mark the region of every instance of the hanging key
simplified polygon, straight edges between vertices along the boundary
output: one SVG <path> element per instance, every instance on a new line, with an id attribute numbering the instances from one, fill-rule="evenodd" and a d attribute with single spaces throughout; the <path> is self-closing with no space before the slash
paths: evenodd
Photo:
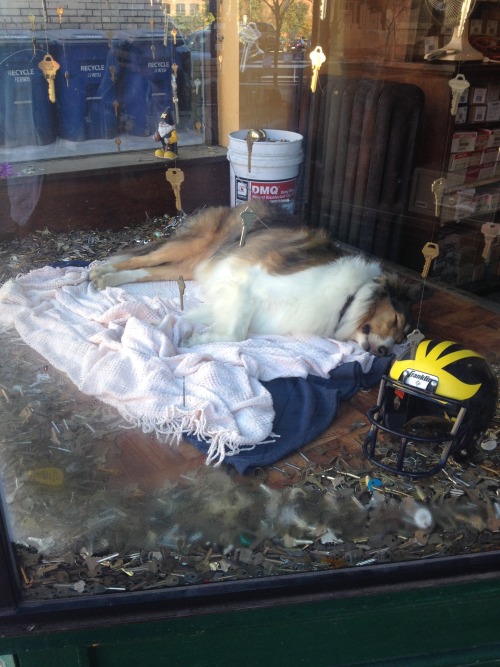
<path id="1" fill-rule="evenodd" d="M 451 107 L 450 111 L 451 115 L 455 116 L 458 110 L 458 105 L 461 97 L 464 92 L 470 87 L 470 83 L 466 80 L 464 74 L 457 74 L 454 78 L 448 81 L 448 85 L 450 86 L 452 94 Z"/>
<path id="2" fill-rule="evenodd" d="M 422 250 L 422 254 L 424 255 L 425 261 L 424 267 L 421 276 L 426 279 L 431 265 L 432 260 L 436 258 L 439 254 L 439 247 L 437 243 L 427 242 Z"/>
<path id="3" fill-rule="evenodd" d="M 185 289 L 186 285 L 182 275 L 180 275 L 176 282 L 177 282 L 179 291 L 180 301 L 180 309 L 184 311 L 184 297 Z"/>
<path id="4" fill-rule="evenodd" d="M 118 117 L 119 102 L 115 99 L 112 105 L 114 108 L 115 113 L 115 117 Z"/>
<path id="5" fill-rule="evenodd" d="M 55 89 L 55 79 L 56 73 L 60 67 L 59 63 L 58 63 L 47 53 L 42 60 L 38 65 L 47 81 L 48 85 L 48 92 L 49 100 L 54 104 L 56 100 Z"/>
<path id="6" fill-rule="evenodd" d="M 171 67 L 172 69 L 171 81 L 172 95 L 173 95 L 172 100 L 174 105 L 175 119 L 175 123 L 178 124 L 179 122 L 179 108 L 178 103 L 179 101 L 178 96 L 177 79 L 177 75 L 178 65 L 174 62 Z"/>
<path id="7" fill-rule="evenodd" d="M 312 69 L 311 90 L 314 93 L 316 90 L 319 73 L 321 66 L 325 62 L 326 58 L 321 46 L 317 46 L 310 54 L 309 58 L 310 57 L 312 65 Z"/>
<path id="8" fill-rule="evenodd" d="M 267 137 L 265 131 L 260 129 L 252 129 L 247 132 L 246 138 L 248 154 L 248 172 L 251 173 L 251 160 L 253 145 L 256 141 L 257 142 L 265 141 Z"/>
<path id="9" fill-rule="evenodd" d="M 201 83 L 201 80 L 198 78 L 194 80 L 195 90 L 196 95 L 199 95 L 199 91 Z"/>
<path id="10" fill-rule="evenodd" d="M 34 33 L 35 29 L 35 16 L 32 14 L 31 13 L 28 17 L 29 20 L 31 25 L 31 29 Z"/>
<path id="11" fill-rule="evenodd" d="M 62 27 L 62 19 L 64 11 L 64 8 L 62 7 L 57 7 L 56 12 L 57 12 L 60 28 Z"/>
<path id="12" fill-rule="evenodd" d="M 154 29 L 155 22 L 154 18 L 150 18 L 149 23 L 150 21 L 150 28 L 153 33 Z"/>
<path id="13" fill-rule="evenodd" d="M 195 127 L 198 134 L 200 134 L 202 125 L 203 124 L 199 121 L 198 120 L 195 124 Z"/>
<path id="14" fill-rule="evenodd" d="M 406 340 L 410 343 L 411 359 L 415 359 L 417 349 L 419 344 L 424 340 L 425 336 L 419 329 L 416 329 L 408 335 Z"/>
<path id="15" fill-rule="evenodd" d="M 113 83 L 116 81 L 116 67 L 113 65 L 112 64 L 109 68 L 109 70 L 111 75 L 111 79 Z"/>
<path id="16" fill-rule="evenodd" d="M 166 171 L 166 178 L 173 188 L 177 211 L 182 212 L 181 196 L 180 192 L 182 184 L 184 180 L 184 173 L 181 169 L 175 168 L 171 168 Z"/>
<path id="17" fill-rule="evenodd" d="M 247 147 L 248 158 L 247 167 L 248 172 L 251 173 L 251 158 L 253 146 L 253 144 L 255 140 L 252 134 L 252 132 L 250 129 L 247 133 L 246 137 Z"/>
<path id="18" fill-rule="evenodd" d="M 113 34 L 111 30 L 109 30 L 106 32 L 108 44 L 108 48 L 111 48 L 112 42 L 112 36 Z"/>
<path id="19" fill-rule="evenodd" d="M 435 216 L 439 218 L 442 201 L 444 193 L 447 186 L 447 181 L 443 176 L 433 181 L 431 186 L 431 190 L 434 195 L 435 203 Z"/>
<path id="20" fill-rule="evenodd" d="M 122 151 L 121 150 L 121 144 L 122 142 L 120 138 L 118 136 L 115 140 L 115 143 L 117 147 L 118 152 Z"/>
<path id="21" fill-rule="evenodd" d="M 251 225 L 258 220 L 257 216 L 251 208 L 247 207 L 240 215 L 242 222 L 242 229 L 239 246 L 243 247 L 246 241 L 246 237 Z"/>
<path id="22" fill-rule="evenodd" d="M 177 35 L 177 31 L 174 27 L 171 31 L 171 34 L 173 38 L 174 44 L 175 45 L 176 45 Z"/>
<path id="23" fill-rule="evenodd" d="M 481 232 L 484 236 L 485 240 L 484 250 L 483 248 L 482 256 L 487 264 L 490 262 L 491 250 L 493 242 L 496 238 L 500 236 L 500 223 L 484 223 L 481 228 Z"/>

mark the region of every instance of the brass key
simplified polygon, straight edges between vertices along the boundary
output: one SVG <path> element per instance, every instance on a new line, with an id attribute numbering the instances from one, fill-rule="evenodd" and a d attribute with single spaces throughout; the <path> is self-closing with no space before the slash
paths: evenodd
<path id="1" fill-rule="evenodd" d="M 421 274 L 423 278 L 426 278 L 428 274 L 432 260 L 436 258 L 439 254 L 439 246 L 435 243 L 427 242 L 422 250 L 425 260 L 425 262 L 422 274 Z"/>
<path id="2" fill-rule="evenodd" d="M 245 244 L 248 231 L 251 225 L 258 220 L 257 216 L 251 208 L 247 207 L 240 215 L 242 222 L 242 230 L 240 240 L 240 245 L 242 248 Z"/>
<path id="3" fill-rule="evenodd" d="M 440 214 L 440 210 L 445 189 L 447 185 L 447 181 L 443 176 L 433 181 L 431 186 L 431 190 L 434 195 L 435 201 L 435 215 L 437 218 Z"/>
<path id="4" fill-rule="evenodd" d="M 180 169 L 175 168 L 171 168 L 166 171 L 166 179 L 171 185 L 173 189 L 175 197 L 176 207 L 179 212 L 183 211 L 182 210 L 181 199 L 180 189 L 181 191 L 181 185 L 184 180 L 184 172 Z"/>
<path id="5" fill-rule="evenodd" d="M 176 282 L 177 282 L 179 290 L 180 302 L 180 306 L 181 310 L 184 310 L 184 300 L 185 286 L 186 288 L 185 282 L 182 275 L 180 275 Z"/>
<path id="6" fill-rule="evenodd" d="M 481 231 L 484 236 L 485 242 L 484 248 L 482 253 L 482 257 L 488 265 L 490 261 L 491 249 L 493 242 L 496 238 L 500 236 L 500 223 L 484 223 L 481 228 Z"/>
<path id="7" fill-rule="evenodd" d="M 54 104 L 56 100 L 55 91 L 55 77 L 56 73 L 60 66 L 49 54 L 46 54 L 42 60 L 38 65 L 42 72 L 48 84 L 48 92 L 49 100 Z"/>
<path id="8" fill-rule="evenodd" d="M 419 329 L 416 329 L 407 336 L 407 340 L 410 344 L 411 355 L 410 359 L 415 359 L 417 349 L 420 342 L 425 339 L 425 334 L 421 333 Z"/>
<path id="9" fill-rule="evenodd" d="M 264 130 L 258 129 L 252 129 L 247 132 L 246 139 L 248 150 L 248 172 L 251 173 L 251 159 L 252 153 L 253 143 L 261 141 L 265 141 L 267 136 Z"/>
<path id="10" fill-rule="evenodd" d="M 248 154 L 248 160 L 247 169 L 250 174 L 251 172 L 251 159 L 253 144 L 255 140 L 253 136 L 251 131 L 248 131 L 246 138 Z"/>
<path id="11" fill-rule="evenodd" d="M 310 58 L 312 63 L 312 68 L 311 91 L 314 93 L 316 90 L 319 73 L 322 64 L 325 62 L 326 58 L 321 46 L 317 46 L 310 54 Z"/>

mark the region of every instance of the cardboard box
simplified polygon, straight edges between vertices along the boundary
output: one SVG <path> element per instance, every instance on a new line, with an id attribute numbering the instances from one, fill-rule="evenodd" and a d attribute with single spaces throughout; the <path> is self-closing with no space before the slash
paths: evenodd
<path id="1" fill-rule="evenodd" d="M 478 150 L 470 153 L 469 154 L 469 165 L 467 166 L 472 166 L 479 165 L 483 161 L 484 151 L 480 150 Z"/>
<path id="2" fill-rule="evenodd" d="M 455 124 L 457 125 L 464 124 L 467 122 L 468 114 L 468 107 L 463 105 L 458 107 L 457 112 L 455 116 Z"/>
<path id="3" fill-rule="evenodd" d="M 485 122 L 487 109 L 486 105 L 477 105 L 469 107 L 468 118 L 468 122 L 472 123 L 476 123 Z"/>
<path id="4" fill-rule="evenodd" d="M 490 19 L 486 21 L 486 27 L 485 34 L 488 36 L 492 37 L 496 37 L 498 32 L 498 20 Z"/>
<path id="5" fill-rule="evenodd" d="M 496 162 L 500 157 L 500 147 L 493 147 L 491 148 L 487 148 L 479 153 L 481 155 L 481 159 L 480 164 L 488 164 Z M 469 163 L 470 165 L 470 160 Z"/>
<path id="6" fill-rule="evenodd" d="M 467 152 L 461 153 L 452 153 L 449 160 L 448 171 L 453 172 L 467 169 L 469 165 L 469 161 L 471 153 Z"/>
<path id="7" fill-rule="evenodd" d="M 477 132 L 477 136 L 475 144 L 475 150 L 482 151 L 488 148 L 488 143 L 490 139 L 491 134 L 491 130 L 483 129 L 479 129 Z"/>
<path id="8" fill-rule="evenodd" d="M 490 101 L 500 100 L 500 84 L 490 82 L 488 85 L 487 90 L 487 102 Z"/>
<path id="9" fill-rule="evenodd" d="M 471 91 L 471 103 L 476 105 L 480 105 L 485 104 L 487 97 L 487 87 L 473 87 Z"/>
<path id="10" fill-rule="evenodd" d="M 472 35 L 481 35 L 483 34 L 482 19 L 471 19 L 470 21 L 469 34 Z"/>
<path id="11" fill-rule="evenodd" d="M 471 151 L 475 150 L 478 132 L 474 131 L 466 131 L 462 132 L 455 132 L 452 137 L 450 152 L 453 153 L 462 153 Z"/>
<path id="12" fill-rule="evenodd" d="M 493 122 L 500 121 L 500 100 L 492 100 L 487 103 L 486 110 L 486 116 L 485 118 L 486 122 Z"/>

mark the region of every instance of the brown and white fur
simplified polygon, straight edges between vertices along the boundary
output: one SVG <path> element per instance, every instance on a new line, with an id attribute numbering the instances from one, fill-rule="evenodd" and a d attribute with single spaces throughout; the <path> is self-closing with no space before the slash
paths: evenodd
<path id="1" fill-rule="evenodd" d="M 148 245 L 138 250 L 110 258 L 108 262 L 91 269 L 90 279 L 100 289 L 125 283 L 162 280 L 193 279 L 200 283 L 207 304 L 186 314 L 191 321 L 210 325 L 207 331 L 193 336 L 189 345 L 209 342 L 245 340 L 251 334 L 280 335 L 295 334 L 316 335 L 342 340 L 355 340 L 361 347 L 378 355 L 386 355 L 396 343 L 401 342 L 408 330 L 411 305 L 417 298 L 417 284 L 410 288 L 393 275 L 384 274 L 379 263 L 357 256 L 342 254 L 324 232 L 276 226 L 275 216 L 259 202 L 252 202 L 252 209 L 260 219 L 248 231 L 244 246 L 240 245 L 242 226 L 241 212 L 244 208 L 208 208 L 191 217 L 172 239 Z"/>

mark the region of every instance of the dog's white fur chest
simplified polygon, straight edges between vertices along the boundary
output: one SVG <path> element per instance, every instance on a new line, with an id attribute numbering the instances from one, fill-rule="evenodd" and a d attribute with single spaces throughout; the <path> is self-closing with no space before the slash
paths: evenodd
<path id="1" fill-rule="evenodd" d="M 262 265 L 243 262 L 233 255 L 221 260 L 204 262 L 198 267 L 195 278 L 200 282 L 207 305 L 190 313 L 188 317 L 193 321 L 210 325 L 210 331 L 196 337 L 193 342 L 208 342 L 212 340 L 243 340 L 250 334 L 309 334 L 342 339 L 353 337 L 358 324 L 372 298 L 375 287 L 374 279 L 381 275 L 380 264 L 355 257 L 343 257 L 330 263 L 311 267 L 295 273 L 277 275 L 268 273 Z"/>

